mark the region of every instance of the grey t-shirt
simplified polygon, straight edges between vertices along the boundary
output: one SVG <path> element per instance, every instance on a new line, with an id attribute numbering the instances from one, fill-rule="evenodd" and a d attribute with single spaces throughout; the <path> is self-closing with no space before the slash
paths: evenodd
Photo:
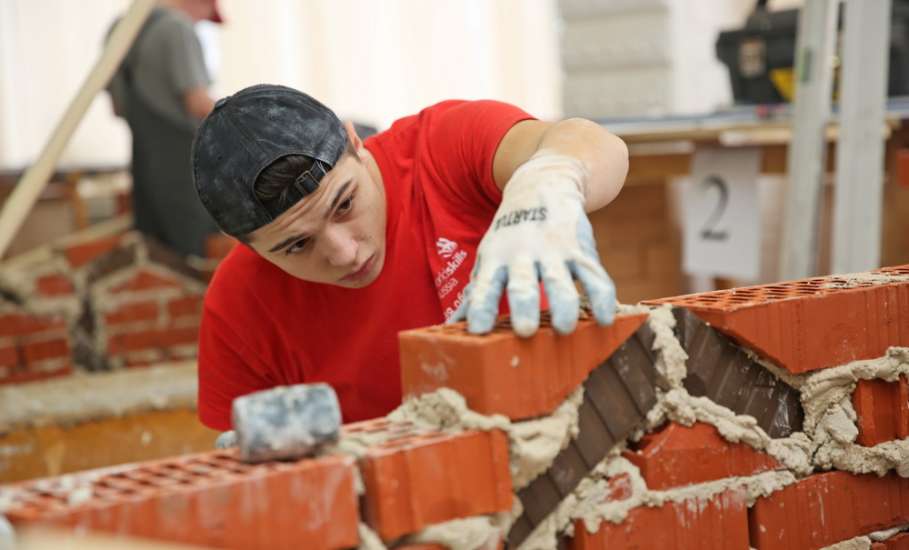
<path id="1" fill-rule="evenodd" d="M 202 48 L 191 19 L 180 11 L 164 7 L 157 7 L 154 11 L 138 41 L 133 47 L 124 61 L 131 69 L 135 88 L 148 107 L 178 124 L 196 126 L 201 122 L 193 118 L 185 111 L 182 94 L 194 88 L 208 86 L 211 82 L 205 63 Z M 124 106 L 128 96 L 125 92 L 126 83 L 122 68 L 115 75 L 107 87 L 116 105 Z"/>

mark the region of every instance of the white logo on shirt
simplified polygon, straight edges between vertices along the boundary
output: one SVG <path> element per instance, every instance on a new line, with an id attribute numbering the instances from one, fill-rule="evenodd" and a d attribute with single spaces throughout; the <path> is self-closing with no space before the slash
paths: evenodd
<path id="1" fill-rule="evenodd" d="M 436 242 L 437 251 L 439 255 L 446 259 L 451 257 L 457 249 L 458 247 L 457 243 L 442 237 L 440 237 Z"/>

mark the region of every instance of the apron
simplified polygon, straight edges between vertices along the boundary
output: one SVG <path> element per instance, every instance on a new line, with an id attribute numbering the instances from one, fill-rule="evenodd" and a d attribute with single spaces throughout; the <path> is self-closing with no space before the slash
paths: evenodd
<path id="1" fill-rule="evenodd" d="M 135 62 L 139 44 L 146 32 L 163 13 L 156 9 L 149 18 L 121 67 L 125 83 L 125 117 L 132 133 L 132 157 L 131 170 L 133 178 L 132 201 L 135 228 L 184 255 L 205 256 L 205 243 L 209 235 L 218 232 L 218 228 L 199 199 L 192 180 L 191 148 L 196 126 L 188 121 L 181 123 L 155 111 L 143 97 L 141 91 L 135 85 L 131 67 Z"/>

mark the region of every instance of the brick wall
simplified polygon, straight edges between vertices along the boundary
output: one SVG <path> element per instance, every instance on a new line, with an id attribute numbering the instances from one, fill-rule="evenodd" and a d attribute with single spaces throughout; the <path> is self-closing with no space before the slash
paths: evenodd
<path id="1" fill-rule="evenodd" d="M 574 333 L 557 337 L 546 323 L 532 340 L 517 340 L 504 320 L 490 336 L 468 336 L 461 326 L 435 327 L 401 333 L 403 392 L 414 397 L 443 387 L 459 391 L 470 409 L 511 418 L 512 426 L 485 430 L 432 427 L 427 417 L 417 424 L 396 416 L 344 426 L 343 437 L 358 444 L 334 448 L 322 456 L 292 462 L 251 465 L 239 463 L 232 452 L 214 452 L 2 488 L 8 517 L 18 526 L 48 524 L 229 548 L 343 548 L 358 545 L 364 524 L 390 548 L 436 548 L 450 540 L 426 529 L 456 519 L 477 518 L 494 527 L 480 546 L 518 548 L 533 536 L 538 546 L 582 550 L 614 548 L 725 549 L 818 548 L 858 538 L 868 547 L 902 547 L 909 516 L 909 450 L 906 378 L 909 360 L 909 265 L 857 277 L 827 277 L 657 300 L 648 311 L 623 312 L 610 328 L 583 319 Z M 577 429 L 541 474 L 520 486 L 514 486 L 515 436 L 500 432 L 552 413 L 579 384 L 585 388 L 577 409 Z M 109 281 L 104 291 L 162 292 L 173 288 L 161 275 L 137 269 Z M 107 313 L 138 323 L 166 320 L 163 297 L 151 308 L 135 297 L 132 311 Z M 833 445 L 863 459 L 825 462 Z M 821 424 L 840 413 L 839 432 L 824 431 Z M 685 373 L 673 371 L 675 360 L 685 360 Z"/>
<path id="2" fill-rule="evenodd" d="M 0 383 L 26 382 L 73 372 L 73 368 L 92 371 L 149 364 L 166 360 L 194 357 L 204 291 L 217 259 L 192 263 L 133 231 L 82 238 L 37 250 L 4 264 L 0 284 L 5 299 L 0 306 Z M 221 256 L 230 250 L 232 242 L 213 241 L 212 250 Z"/>

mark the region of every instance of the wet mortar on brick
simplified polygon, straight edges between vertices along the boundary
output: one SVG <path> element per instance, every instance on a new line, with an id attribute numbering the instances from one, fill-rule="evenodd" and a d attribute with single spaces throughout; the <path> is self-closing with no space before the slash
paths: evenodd
<path id="1" fill-rule="evenodd" d="M 857 473 L 868 472 L 882 473 L 895 468 L 902 477 L 909 475 L 908 441 L 892 441 L 872 447 L 862 447 L 854 443 L 856 428 L 854 411 L 849 400 L 858 379 L 894 380 L 909 369 L 909 348 L 891 348 L 886 356 L 802 375 L 793 375 L 745 349 L 747 356 L 783 382 L 800 391 L 805 417 L 803 430 L 782 438 L 770 438 L 753 417 L 739 414 L 704 397 L 692 397 L 684 388 L 687 355 L 675 334 L 675 319 L 669 306 L 648 309 L 648 325 L 655 335 L 654 348 L 658 353 L 656 367 L 671 385 L 667 391 L 657 390 L 659 400 L 648 416 L 647 428 L 633 435 L 631 441 L 669 421 L 689 426 L 698 421 L 714 426 L 724 439 L 732 443 L 744 443 L 776 458 L 786 469 L 741 477 L 734 477 L 661 491 L 648 490 L 638 468 L 619 455 L 625 446 L 617 447 L 533 532 L 519 547 L 523 550 L 556 548 L 558 537 L 573 531 L 573 521 L 581 519 L 590 532 L 595 532 L 601 521 L 621 522 L 632 509 L 641 506 L 659 506 L 667 502 L 703 501 L 730 489 L 750 506 L 757 498 L 768 495 L 819 469 L 834 467 Z M 447 429 L 464 424 L 476 429 L 506 429 L 511 434 L 521 422 L 510 423 L 503 417 L 486 417 L 470 411 L 455 392 L 445 389 L 446 395 L 428 394 L 406 403 L 395 414 L 399 418 Z M 623 475 L 631 480 L 632 493 L 629 498 L 608 502 L 609 481 Z M 906 274 L 849 278 L 845 284 L 860 285 L 903 280 Z M 564 439 L 556 448 L 554 437 L 547 440 L 550 445 L 549 456 L 565 445 Z M 538 462 L 529 472 L 545 471 L 545 464 Z M 522 478 L 519 473 L 516 488 L 533 478 Z M 500 526 L 507 532 L 507 524 Z"/>
<path id="2" fill-rule="evenodd" d="M 705 397 L 692 396 L 685 387 L 688 354 L 676 335 L 677 321 L 670 306 L 626 308 L 626 311 L 648 311 L 647 325 L 654 336 L 655 367 L 668 383 L 668 388 L 655 388 L 657 402 L 647 415 L 646 426 L 628 437 L 631 442 L 671 421 L 688 427 L 697 422 L 712 425 L 726 442 L 746 444 L 775 458 L 785 469 L 659 490 L 649 489 L 640 470 L 622 455 L 627 443 L 619 443 L 533 531 L 519 549 L 548 550 L 556 548 L 559 537 L 572 534 L 579 524 L 593 534 L 605 522 L 621 523 L 636 507 L 658 507 L 670 502 L 698 506 L 721 494 L 730 494 L 750 506 L 757 498 L 771 494 L 814 472 L 832 468 L 857 473 L 885 473 L 894 469 L 901 477 L 909 477 L 909 439 L 889 441 L 868 448 L 857 444 L 856 412 L 850 401 L 858 380 L 896 381 L 899 376 L 909 375 L 909 348 L 891 347 L 883 357 L 859 361 L 796 376 L 746 350 L 747 357 L 799 392 L 805 420 L 800 430 L 785 437 L 771 438 L 754 417 L 738 413 Z M 502 430 L 508 435 L 514 490 L 518 491 L 547 470 L 557 455 L 577 436 L 579 409 L 585 395 L 581 386 L 549 416 L 517 422 L 500 415 L 487 416 L 469 410 L 462 395 L 447 388 L 409 399 L 385 419 L 344 430 L 338 443 L 324 447 L 322 453 L 342 453 L 362 458 L 369 448 L 403 435 L 439 430 L 452 433 L 468 430 Z M 477 548 L 477 544 L 505 538 L 513 521 L 523 513 L 518 498 L 511 513 L 464 518 L 433 525 L 393 543 L 437 542 L 456 550 Z M 907 280 L 909 273 L 838 277 L 829 288 L 846 288 Z M 837 548 L 867 548 L 878 537 L 890 538 L 905 529 L 900 527 L 836 543 Z M 73 504 L 91 495 L 91 484 L 63 484 L 58 488 Z M 387 547 L 366 525 L 361 525 L 361 549 L 376 550 Z M 615 499 L 613 486 L 618 479 L 626 480 L 627 494 Z"/>
<path id="3" fill-rule="evenodd" d="M 874 532 L 867 535 L 860 536 L 824 547 L 822 550 L 868 550 L 873 548 L 873 544 L 889 540 L 900 534 L 909 532 L 909 524 Z"/>

